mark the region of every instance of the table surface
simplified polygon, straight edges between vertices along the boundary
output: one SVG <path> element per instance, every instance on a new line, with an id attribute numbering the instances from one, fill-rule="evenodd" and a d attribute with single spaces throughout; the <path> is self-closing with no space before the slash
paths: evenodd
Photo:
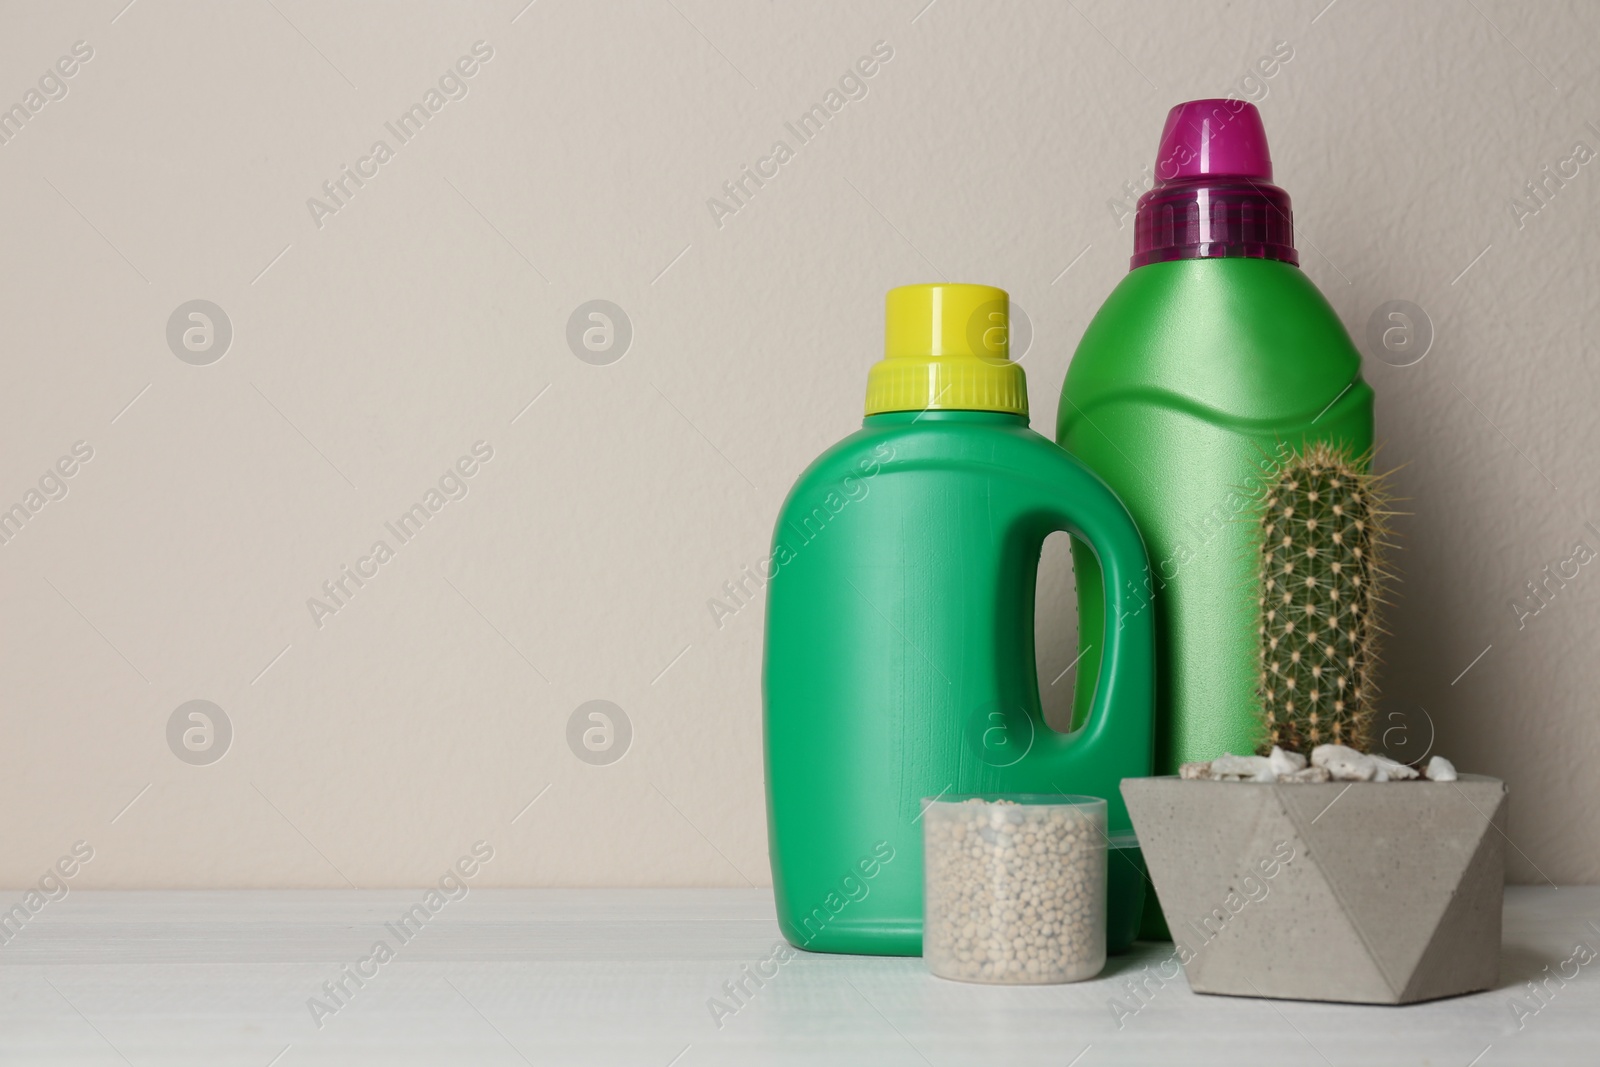
<path id="1" fill-rule="evenodd" d="M 667 1067 L 719 1064 L 942 1065 L 1259 1064 L 1329 1066 L 1402 1063 L 1471 1066 L 1600 1063 L 1600 962 L 1584 964 L 1600 946 L 1600 887 L 1507 889 L 1501 982 L 1495 991 L 1400 1009 L 1194 995 L 1180 977 L 1135 999 L 1124 984 L 1169 956 L 1172 946 L 1140 943 L 1130 955 L 1113 958 L 1099 979 L 1072 985 L 998 988 L 936 980 L 917 959 L 798 955 L 736 1002 L 722 988 L 771 955 L 779 937 L 769 892 L 744 890 L 470 890 L 400 942 L 395 923 L 424 896 L 421 890 L 350 891 L 88 892 L 47 903 L 0 947 L 0 1062 L 34 1064 L 188 1064 L 299 1067 L 312 1064 L 622 1064 Z M 349 966 L 372 975 L 334 1000 L 324 992 Z M 373 958 L 379 940 L 394 948 L 391 960 Z M 1524 983 L 1547 978 L 1539 1001 Z"/>

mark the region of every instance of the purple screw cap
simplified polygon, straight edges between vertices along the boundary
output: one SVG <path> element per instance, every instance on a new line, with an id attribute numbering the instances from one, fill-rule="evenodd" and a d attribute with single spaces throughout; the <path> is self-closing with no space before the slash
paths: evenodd
<path id="1" fill-rule="evenodd" d="M 1232 99 L 1206 99 L 1181 103 L 1170 110 L 1161 139 L 1154 171 L 1156 186 L 1139 200 L 1135 226 L 1135 249 L 1130 268 L 1177 259 L 1235 257 L 1266 258 L 1298 265 L 1293 239 L 1292 211 L 1288 194 L 1271 184 L 1273 171 L 1264 128 L 1258 109 L 1248 102 Z"/>
<path id="2" fill-rule="evenodd" d="M 1206 177 L 1233 177 L 1271 183 L 1272 169 L 1265 131 L 1258 109 L 1252 103 L 1226 99 L 1208 99 L 1187 102 L 1173 107 L 1169 112 L 1161 138 L 1156 173 L 1158 183 Z"/>

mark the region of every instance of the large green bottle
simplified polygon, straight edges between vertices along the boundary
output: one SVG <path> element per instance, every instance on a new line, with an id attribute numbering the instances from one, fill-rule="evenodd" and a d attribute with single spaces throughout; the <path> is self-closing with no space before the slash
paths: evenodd
<path id="1" fill-rule="evenodd" d="M 1112 837 L 1130 826 L 1118 782 L 1150 771 L 1153 676 L 1151 615 L 1127 590 L 1144 588 L 1149 565 L 1137 528 L 1109 489 L 1079 462 L 1028 427 L 1025 376 L 1007 357 L 1007 296 L 987 286 L 930 285 L 890 291 L 884 359 L 871 371 L 864 428 L 823 453 L 801 476 L 779 514 L 770 561 L 764 675 L 766 767 L 771 861 L 780 927 L 793 944 L 816 951 L 903 955 L 920 953 L 923 905 L 921 800 L 944 793 L 1076 793 L 1106 798 Z M 1106 611 L 1123 622 L 1108 634 L 1087 723 L 1069 736 L 1048 728 L 1041 713 L 1033 643 L 1036 574 L 1043 540 L 1054 531 L 1067 531 L 1090 550 L 1111 582 Z M 1115 863 L 1108 905 L 1108 950 L 1127 944 L 1137 923 L 1142 885 Z"/>
<path id="2" fill-rule="evenodd" d="M 1288 195 L 1274 186 L 1263 126 L 1254 105 L 1234 100 L 1202 100 L 1179 105 L 1169 114 L 1156 165 L 1156 187 L 1138 203 L 1133 267 L 1087 327 L 1062 387 L 1056 440 L 1100 475 L 1130 509 L 1147 543 L 1154 571 L 1148 590 L 1157 622 L 1157 772 L 1174 774 L 1181 762 L 1252 751 L 1257 742 L 1258 598 L 1255 511 L 1264 476 L 1291 452 L 1314 440 L 1341 442 L 1360 455 L 1371 450 L 1374 394 L 1360 375 L 1360 357 L 1332 308 L 1297 265 Z M 1081 670 L 1091 671 L 1103 642 L 1102 582 L 1108 580 L 1090 553 L 1074 545 L 1074 566 L 1079 592 Z M 1087 712 L 1085 685 L 1078 686 L 1075 718 Z"/>

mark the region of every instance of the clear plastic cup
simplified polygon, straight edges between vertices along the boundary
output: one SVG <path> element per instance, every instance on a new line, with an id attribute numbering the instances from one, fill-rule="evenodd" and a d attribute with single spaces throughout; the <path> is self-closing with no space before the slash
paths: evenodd
<path id="1" fill-rule="evenodd" d="M 926 797 L 923 802 L 925 901 L 922 954 L 931 973 L 949 979 L 992 984 L 1035 984 L 1073 982 L 1099 974 L 1106 960 L 1107 810 L 1105 800 L 1086 796 L 1017 794 Z"/>

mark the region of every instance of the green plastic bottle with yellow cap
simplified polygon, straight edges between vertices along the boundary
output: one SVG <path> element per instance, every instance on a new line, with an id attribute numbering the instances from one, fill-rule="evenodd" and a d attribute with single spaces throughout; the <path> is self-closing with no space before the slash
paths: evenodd
<path id="1" fill-rule="evenodd" d="M 919 955 L 923 908 L 921 804 L 939 794 L 1074 793 L 1105 798 L 1112 838 L 1131 827 L 1117 784 L 1151 771 L 1154 665 L 1152 616 L 1128 591 L 1144 589 L 1149 564 L 1139 531 L 1111 490 L 1086 466 L 1029 427 L 1025 372 L 1008 358 L 1008 294 L 989 285 L 933 284 L 895 288 L 888 293 L 884 359 L 870 368 L 863 428 L 827 451 L 802 474 L 779 513 L 769 565 L 764 674 L 765 744 L 770 853 L 780 927 L 794 945 L 819 952 Z M 1051 729 L 1042 717 L 1033 644 L 1036 576 L 1042 542 L 1064 530 L 1092 551 L 1105 577 L 1107 629 L 1088 719 L 1069 735 Z M 1107 948 L 1114 952 L 1131 940 L 1142 900 L 1142 882 L 1132 865 L 1112 860 Z"/>

